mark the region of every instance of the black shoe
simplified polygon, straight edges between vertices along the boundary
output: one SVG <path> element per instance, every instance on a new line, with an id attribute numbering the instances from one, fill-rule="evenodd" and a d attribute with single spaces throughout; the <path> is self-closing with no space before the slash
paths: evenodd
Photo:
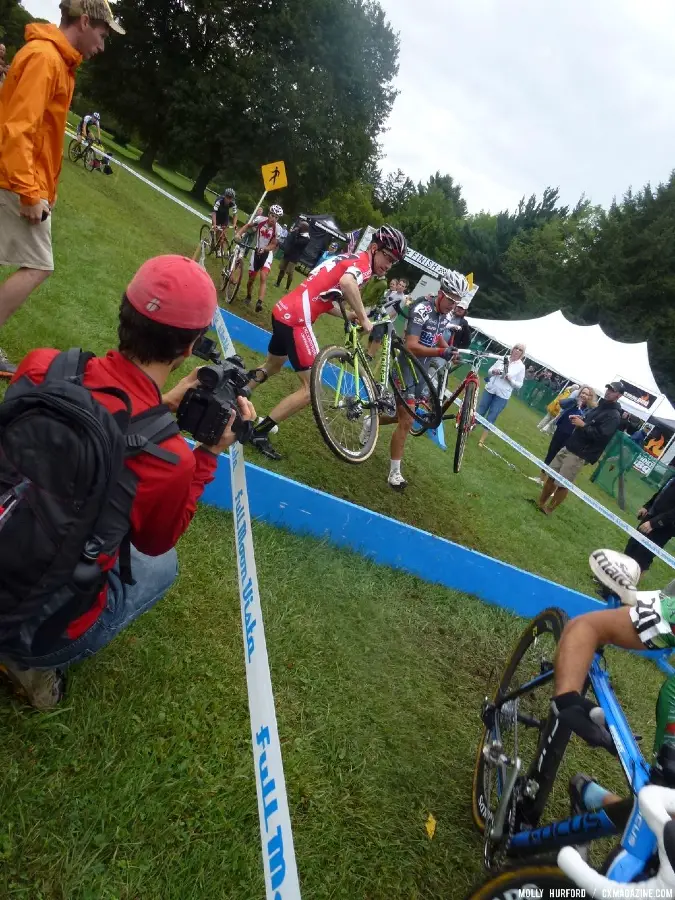
<path id="1" fill-rule="evenodd" d="M 263 308 L 263 302 L 259 299 L 256 304 L 255 309 L 256 313 L 262 312 Z"/>
<path id="2" fill-rule="evenodd" d="M 275 285 L 278 289 L 281 285 L 281 279 L 279 279 L 275 284 Z"/>
<path id="3" fill-rule="evenodd" d="M 249 442 L 253 446 L 269 459 L 277 461 L 283 458 L 281 454 L 275 449 L 267 434 L 256 434 L 254 433 Z"/>
<path id="4" fill-rule="evenodd" d="M 245 299 L 245 304 L 250 305 L 252 301 L 252 296 L 247 295 Z"/>
<path id="5" fill-rule="evenodd" d="M 578 773 L 570 779 L 568 786 L 568 790 L 570 801 L 571 815 L 578 815 L 589 811 L 586 807 L 583 801 L 583 795 L 587 786 L 592 783 L 593 779 L 583 773 Z"/>

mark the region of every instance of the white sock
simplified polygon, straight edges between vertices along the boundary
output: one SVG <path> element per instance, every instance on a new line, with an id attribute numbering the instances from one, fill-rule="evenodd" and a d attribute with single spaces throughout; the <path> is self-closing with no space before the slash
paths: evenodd
<path id="1" fill-rule="evenodd" d="M 389 472 L 390 477 L 395 474 L 400 474 L 401 460 L 397 460 L 391 459 L 390 462 L 390 474 Z"/>

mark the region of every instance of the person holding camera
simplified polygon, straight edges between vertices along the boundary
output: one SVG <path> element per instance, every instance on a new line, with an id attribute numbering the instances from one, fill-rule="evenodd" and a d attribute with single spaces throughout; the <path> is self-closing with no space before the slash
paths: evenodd
<path id="1" fill-rule="evenodd" d="M 477 412 L 493 424 L 506 406 L 513 391 L 521 388 L 525 378 L 525 366 L 522 361 L 525 351 L 525 346 L 522 342 L 514 345 L 509 356 L 497 361 L 487 372 L 490 376 L 479 402 Z M 489 431 L 484 428 L 479 439 L 478 446 L 483 449 Z"/>
<path id="2" fill-rule="evenodd" d="M 241 424 L 256 420 L 251 402 L 234 392 L 216 443 L 191 448 L 181 435 L 172 415 L 199 385 L 199 369 L 192 372 L 162 395 L 168 377 L 191 355 L 194 346 L 210 326 L 218 302 L 213 280 L 195 261 L 174 254 L 150 259 L 139 268 L 123 295 L 119 312 L 118 348 L 101 357 L 49 349 L 32 350 L 20 364 L 0 410 L 0 495 L 17 467 L 26 471 L 26 477 L 15 489 L 0 496 L 0 669 L 36 709 L 51 709 L 64 697 L 64 668 L 99 651 L 134 620 L 160 600 L 177 577 L 176 543 L 190 524 L 205 486 L 214 479 L 219 454 L 235 442 Z M 69 538 L 58 541 L 53 537 L 56 528 L 65 527 L 62 497 L 73 489 L 65 472 L 84 441 L 82 429 L 96 413 L 98 434 L 108 426 L 108 443 L 119 434 L 125 451 L 116 471 L 123 489 L 119 494 L 107 486 L 106 504 L 93 512 L 96 530 L 85 533 L 101 539 L 77 545 L 64 580 L 56 583 L 53 594 L 44 589 L 31 592 L 16 588 L 20 584 L 34 585 L 35 571 L 51 572 L 67 556 Z M 10 417 L 10 404 L 38 400 L 50 391 L 60 398 L 58 422 L 49 418 L 43 405 L 32 429 L 38 437 L 31 445 L 10 437 L 21 422 Z M 89 419 L 78 419 L 78 429 L 64 432 L 64 400 L 75 389 L 81 410 L 89 404 Z M 69 536 L 86 512 L 89 488 L 65 512 Z M 53 369 L 73 353 L 78 363 L 78 378 Z M 44 540 L 35 540 L 43 517 L 52 519 Z M 50 481 L 61 486 L 60 497 L 46 490 Z M 56 427 L 63 440 L 47 442 Z M 67 453 L 63 449 L 65 440 L 77 441 Z M 72 482 L 82 478 L 81 468 L 75 467 Z M 27 485 L 27 503 L 19 502 Z M 105 485 L 113 478 L 104 470 Z"/>

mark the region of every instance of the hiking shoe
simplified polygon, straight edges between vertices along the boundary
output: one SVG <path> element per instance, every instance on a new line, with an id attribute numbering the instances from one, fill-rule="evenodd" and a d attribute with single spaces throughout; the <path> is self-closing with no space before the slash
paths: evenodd
<path id="1" fill-rule="evenodd" d="M 253 446 L 271 460 L 281 460 L 282 456 L 274 447 L 267 434 L 257 435 L 254 433 L 249 442 Z"/>
<path id="2" fill-rule="evenodd" d="M 0 377 L 11 378 L 15 373 L 17 369 L 17 366 L 11 363 L 8 359 L 4 351 L 0 348 Z"/>
<path id="3" fill-rule="evenodd" d="M 252 301 L 252 297 L 247 295 L 244 302 L 245 302 L 246 305 L 250 305 Z"/>
<path id="4" fill-rule="evenodd" d="M 255 308 L 255 312 L 258 313 L 263 311 L 263 302 L 259 299 L 256 304 Z"/>
<path id="5" fill-rule="evenodd" d="M 5 662 L 0 665 L 0 672 L 8 678 L 17 692 L 25 698 L 31 706 L 41 711 L 48 711 L 55 708 L 63 699 L 65 692 L 65 676 L 63 672 L 57 669 L 43 670 L 21 668 L 13 663 Z"/>
<path id="6" fill-rule="evenodd" d="M 388 483 L 391 488 L 397 491 L 403 491 L 407 486 L 407 482 L 399 471 L 395 473 L 391 473 L 388 477 Z"/>

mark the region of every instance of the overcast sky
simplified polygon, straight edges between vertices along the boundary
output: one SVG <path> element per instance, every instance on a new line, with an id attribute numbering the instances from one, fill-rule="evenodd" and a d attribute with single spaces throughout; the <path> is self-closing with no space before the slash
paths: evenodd
<path id="1" fill-rule="evenodd" d="M 570 0 L 563 2 L 522 0 L 380 0 L 390 20 L 401 37 L 400 68 L 397 80 L 398 96 L 383 139 L 385 173 L 400 167 L 417 181 L 434 172 L 448 173 L 461 183 L 470 211 L 511 209 L 524 194 L 541 193 L 546 185 L 560 186 L 564 201 L 573 204 L 582 194 L 605 206 L 631 186 L 636 189 L 666 179 L 675 164 L 675 55 L 671 46 L 675 29 L 675 4 L 670 0 Z M 32 14 L 56 20 L 59 0 L 23 0 Z"/>

